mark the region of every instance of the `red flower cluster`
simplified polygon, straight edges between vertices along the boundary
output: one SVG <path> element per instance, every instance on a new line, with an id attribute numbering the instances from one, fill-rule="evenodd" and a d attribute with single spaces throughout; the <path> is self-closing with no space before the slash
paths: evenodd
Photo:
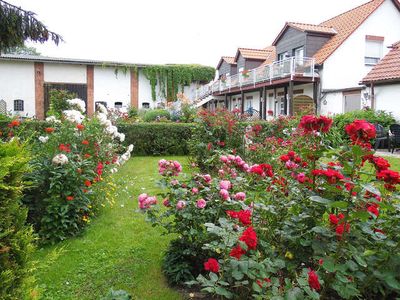
<path id="1" fill-rule="evenodd" d="M 48 127 L 44 129 L 46 133 L 50 133 L 49 134 L 54 132 L 55 130 L 55 129 L 51 127 Z"/>
<path id="2" fill-rule="evenodd" d="M 379 216 L 379 205 L 376 203 L 370 203 L 367 208 L 367 211 L 373 214 L 377 217 Z"/>
<path id="3" fill-rule="evenodd" d="M 82 143 L 84 145 L 89 145 L 89 141 L 87 140 L 83 140 Z"/>
<path id="4" fill-rule="evenodd" d="M 324 116 L 316 117 L 318 116 L 312 115 L 306 115 L 301 118 L 299 125 L 299 128 L 303 129 L 305 133 L 309 133 L 315 131 L 324 132 L 328 132 L 332 124 L 333 120 Z"/>
<path id="5" fill-rule="evenodd" d="M 238 212 L 232 211 L 226 211 L 227 214 L 232 218 L 238 219 L 241 223 L 245 226 L 251 225 L 251 218 L 252 212 L 249 210 L 242 210 Z"/>
<path id="6" fill-rule="evenodd" d="M 71 145 L 69 144 L 60 144 L 59 146 L 59 150 L 64 152 L 69 153 L 71 152 L 71 147 L 70 149 Z"/>
<path id="7" fill-rule="evenodd" d="M 321 288 L 319 281 L 318 275 L 316 274 L 314 270 L 309 269 L 308 276 L 308 281 L 310 288 L 315 289 L 313 290 L 319 291 Z"/>
<path id="8" fill-rule="evenodd" d="M 251 227 L 246 228 L 239 239 L 239 241 L 243 242 L 247 245 L 247 249 L 250 250 L 255 250 L 257 246 L 257 237 L 256 233 L 253 228 L 253 227 L 249 226 Z M 237 246 L 232 249 L 230 253 L 230 257 L 234 257 L 239 260 L 243 254 L 245 254 L 247 251 L 243 249 L 240 245 L 241 244 L 237 244 Z"/>
<path id="9" fill-rule="evenodd" d="M 344 219 L 344 215 L 341 213 L 337 215 L 331 214 L 329 216 L 330 223 L 336 227 L 336 233 L 338 237 L 341 237 L 345 230 L 348 234 L 350 231 L 350 224 L 340 220 Z"/>
<path id="10" fill-rule="evenodd" d="M 103 174 L 103 170 L 104 166 L 103 166 L 102 162 L 99 162 L 96 168 L 96 173 L 97 173 L 99 177 Z"/>
<path id="11" fill-rule="evenodd" d="M 259 165 L 253 165 L 250 169 L 250 173 L 258 174 L 259 175 L 263 177 L 269 176 L 267 177 L 273 177 L 274 173 L 273 172 L 272 166 L 268 164 L 261 164 Z"/>
<path id="12" fill-rule="evenodd" d="M 346 132 L 349 136 L 352 141 L 358 144 L 368 143 L 371 139 L 375 138 L 376 134 L 376 131 L 375 126 L 368 122 L 364 120 L 355 120 L 355 121 L 347 125 L 346 124 L 345 130 Z"/>
<path id="13" fill-rule="evenodd" d="M 218 262 L 217 260 L 213 258 L 209 258 L 205 263 L 204 261 L 204 268 L 207 272 L 208 271 L 215 273 L 218 273 L 220 267 Z"/>
<path id="14" fill-rule="evenodd" d="M 20 125 L 20 121 L 16 120 L 12 120 L 7 126 L 10 128 L 17 127 Z"/>
<path id="15" fill-rule="evenodd" d="M 382 157 L 375 156 L 371 154 L 369 155 L 367 155 L 363 156 L 363 162 L 368 161 L 375 166 L 375 168 L 379 171 L 383 170 L 387 170 L 391 165 L 390 164 L 387 160 Z"/>
<path id="16" fill-rule="evenodd" d="M 330 184 L 334 184 L 343 179 L 344 179 L 344 175 L 339 172 L 339 171 L 331 169 L 324 170 L 322 169 L 317 169 L 312 171 L 312 175 L 317 176 L 324 176 Z"/>
<path id="17" fill-rule="evenodd" d="M 84 125 L 80 124 L 77 124 L 76 127 L 79 131 L 85 130 L 83 129 L 85 128 Z"/>
<path id="18" fill-rule="evenodd" d="M 376 175 L 376 178 L 385 182 L 385 188 L 389 190 L 394 190 L 397 188 L 394 186 L 400 183 L 400 175 L 398 172 L 391 170 L 387 169 L 389 170 L 383 170 L 379 171 Z"/>

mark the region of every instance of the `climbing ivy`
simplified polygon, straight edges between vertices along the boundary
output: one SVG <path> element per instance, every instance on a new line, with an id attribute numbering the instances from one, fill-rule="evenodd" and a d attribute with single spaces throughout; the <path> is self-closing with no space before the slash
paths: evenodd
<path id="1" fill-rule="evenodd" d="M 160 94 L 169 101 L 174 101 L 180 87 L 183 93 L 184 86 L 187 86 L 194 82 L 209 82 L 214 78 L 215 70 L 214 68 L 200 65 L 152 65 L 150 66 L 146 66 L 143 70 L 145 76 L 150 81 L 152 97 L 153 102 L 157 99 L 156 90 L 156 86 L 158 85 Z"/>

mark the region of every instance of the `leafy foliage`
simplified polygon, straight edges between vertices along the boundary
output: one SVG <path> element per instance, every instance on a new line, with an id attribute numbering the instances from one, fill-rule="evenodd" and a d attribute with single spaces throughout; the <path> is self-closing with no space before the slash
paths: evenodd
<path id="1" fill-rule="evenodd" d="M 0 299 L 23 299 L 29 290 L 28 285 L 30 274 L 30 268 L 28 260 L 32 252 L 32 243 L 33 239 L 31 226 L 26 225 L 27 209 L 21 205 L 21 201 L 22 193 L 26 183 L 22 179 L 25 172 L 28 172 L 28 163 L 31 157 L 26 149 L 15 140 L 7 143 L 0 142 L 0 283 Z"/>
<path id="2" fill-rule="evenodd" d="M 193 82 L 209 82 L 214 78 L 215 72 L 215 68 L 198 65 L 153 65 L 144 68 L 144 73 L 146 77 L 150 82 L 152 94 L 152 100 L 156 102 L 157 98 L 156 86 L 159 85 L 159 93 L 163 97 L 167 99 L 167 101 L 175 101 L 180 87 L 183 92 L 184 86 L 188 86 Z"/>
<path id="3" fill-rule="evenodd" d="M 10 4 L 2 0 L 0 0 L 0 53 L 5 50 L 9 49 L 13 47 L 22 46 L 26 40 L 30 40 L 42 43 L 50 39 L 57 44 L 63 40 L 61 36 L 47 29 L 45 25 L 36 19 L 33 12 L 26 11 L 20 8 Z"/>
<path id="4" fill-rule="evenodd" d="M 53 89 L 49 91 L 49 111 L 47 112 L 47 116 L 54 116 L 60 119 L 62 115 L 62 111 L 67 110 L 69 107 L 67 100 L 76 98 L 78 96 L 75 94 L 65 90 L 59 90 Z"/>
<path id="5" fill-rule="evenodd" d="M 163 119 L 169 120 L 171 116 L 170 115 L 169 111 L 162 109 L 152 109 L 146 111 L 143 117 L 143 121 L 146 122 L 152 122 Z"/>

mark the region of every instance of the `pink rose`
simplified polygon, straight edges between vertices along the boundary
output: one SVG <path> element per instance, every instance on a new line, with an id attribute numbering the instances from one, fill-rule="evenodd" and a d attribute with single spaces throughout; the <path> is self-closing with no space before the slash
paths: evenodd
<path id="1" fill-rule="evenodd" d="M 197 208 L 203 209 L 203 207 L 204 209 L 206 205 L 206 201 L 205 200 L 201 198 L 202 199 L 198 199 L 196 203 Z"/>
<path id="2" fill-rule="evenodd" d="M 198 188 L 194 187 L 192 189 L 192 193 L 194 194 L 198 194 L 199 192 Z"/>
<path id="3" fill-rule="evenodd" d="M 234 200 L 240 201 L 244 201 L 246 198 L 246 194 L 243 192 L 240 192 L 236 193 L 234 197 L 236 199 Z"/>
<path id="4" fill-rule="evenodd" d="M 303 183 L 304 183 L 306 179 L 306 175 L 303 173 L 299 173 L 297 176 L 297 178 L 298 182 Z"/>
<path id="5" fill-rule="evenodd" d="M 179 184 L 179 181 L 177 179 L 173 179 L 172 181 L 171 179 L 171 184 L 174 186 Z"/>
<path id="6" fill-rule="evenodd" d="M 182 200 L 179 200 L 176 205 L 176 209 L 179 210 L 181 210 L 186 207 L 186 202 Z"/>
<path id="7" fill-rule="evenodd" d="M 163 205 L 166 207 L 170 207 L 170 202 L 168 198 L 165 198 L 163 201 Z"/>
<path id="8" fill-rule="evenodd" d="M 221 181 L 220 182 L 220 189 L 222 189 L 229 190 L 231 187 L 232 186 L 230 181 L 228 180 L 223 180 Z"/>
<path id="9" fill-rule="evenodd" d="M 229 192 L 225 189 L 221 189 L 219 193 L 222 199 L 224 200 L 228 200 L 230 198 L 229 196 Z"/>
<path id="10" fill-rule="evenodd" d="M 218 172 L 218 173 L 220 177 L 224 177 L 225 173 L 223 169 L 220 169 Z"/>
<path id="11" fill-rule="evenodd" d="M 212 180 L 211 176 L 209 174 L 205 174 L 204 176 L 203 174 L 203 179 L 204 179 L 206 183 L 210 183 Z"/>
<path id="12" fill-rule="evenodd" d="M 145 193 L 143 193 L 139 195 L 138 198 L 139 203 L 144 202 L 148 197 L 149 196 Z"/>
<path id="13" fill-rule="evenodd" d="M 228 160 L 227 156 L 223 155 L 220 157 L 221 162 L 226 163 L 228 162 Z"/>

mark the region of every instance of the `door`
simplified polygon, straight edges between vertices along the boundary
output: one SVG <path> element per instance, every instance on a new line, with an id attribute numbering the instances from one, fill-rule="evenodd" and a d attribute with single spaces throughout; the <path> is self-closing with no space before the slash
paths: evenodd
<path id="1" fill-rule="evenodd" d="M 82 84 L 52 83 L 45 83 L 44 86 L 44 106 L 45 114 L 46 114 L 49 108 L 50 103 L 49 98 L 49 91 L 53 89 L 60 90 L 65 90 L 76 94 L 78 98 L 84 101 L 87 108 L 87 86 L 86 84 Z"/>
<path id="2" fill-rule="evenodd" d="M 356 92 L 358 93 L 344 94 L 344 112 L 349 112 L 362 109 L 361 108 L 361 94 L 360 92 Z"/>

